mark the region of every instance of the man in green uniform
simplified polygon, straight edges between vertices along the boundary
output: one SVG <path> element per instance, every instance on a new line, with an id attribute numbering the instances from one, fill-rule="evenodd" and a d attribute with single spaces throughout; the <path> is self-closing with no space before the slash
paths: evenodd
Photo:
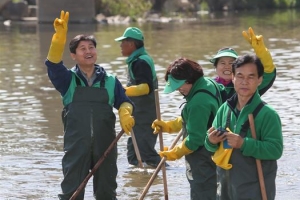
<path id="1" fill-rule="evenodd" d="M 126 94 L 135 103 L 135 109 L 133 115 L 135 119 L 134 133 L 136 134 L 136 138 L 142 161 L 151 166 L 156 167 L 160 161 L 160 157 L 156 151 L 155 147 L 157 140 L 157 135 L 152 134 L 151 124 L 156 117 L 155 96 L 154 91 L 158 86 L 156 74 L 153 60 L 148 54 L 144 47 L 144 36 L 141 30 L 136 27 L 128 27 L 121 37 L 114 39 L 121 42 L 120 46 L 122 55 L 128 57 L 126 61 L 128 65 L 127 77 Z M 129 164 L 137 165 L 138 161 L 134 149 L 132 138 L 129 136 L 127 144 L 127 157 Z"/>
<path id="2" fill-rule="evenodd" d="M 181 115 L 182 116 L 170 121 L 155 120 L 152 125 L 154 133 L 158 133 L 162 127 L 162 132 L 175 133 L 182 129 L 184 139 L 180 144 L 169 150 L 160 152 L 160 155 L 168 160 L 175 160 L 185 156 L 186 164 L 186 175 L 190 185 L 190 200 L 197 200 L 201 199 L 210 200 L 215 200 L 216 196 L 216 167 L 211 158 L 212 154 L 204 148 L 204 143 L 206 135 L 207 129 L 211 127 L 212 122 L 217 111 L 222 102 L 220 92 L 219 85 L 214 80 L 204 77 L 202 67 L 197 63 L 191 60 L 184 58 L 179 58 L 172 63 L 167 69 L 165 76 L 166 84 L 164 91 L 164 93 L 170 93 L 178 90 L 183 96 L 186 101 L 182 110 Z"/>
<path id="3" fill-rule="evenodd" d="M 277 171 L 277 160 L 281 157 L 283 150 L 282 128 L 280 119 L 276 111 L 270 106 L 263 103 L 257 89 L 263 80 L 264 67 L 260 59 L 254 55 L 245 55 L 237 58 L 232 65 L 233 76 L 232 78 L 236 94 L 220 107 L 206 138 L 205 143 L 206 149 L 212 152 L 216 152 L 215 154 L 224 155 L 222 163 L 216 156 L 214 156 L 217 166 L 218 190 L 217 199 L 224 200 L 229 200 L 252 199 L 258 200 L 262 199 L 259 180 L 257 172 L 256 159 L 261 160 L 267 196 L 267 200 L 274 200 L 276 192 L 275 180 Z M 256 115 L 254 121 L 257 140 L 252 137 L 249 127 L 248 115 L 252 113 Z M 227 128 L 228 132 L 222 134 L 216 129 L 220 127 Z M 224 148 L 226 142 L 229 146 Z"/>
<path id="4" fill-rule="evenodd" d="M 126 133 L 129 133 L 134 125 L 134 118 L 131 116 L 133 105 L 129 98 L 125 95 L 125 91 L 118 79 L 114 76 L 108 73 L 100 66 L 95 63 L 97 59 L 96 42 L 94 36 L 79 35 L 75 36 L 71 41 L 69 45 L 72 59 L 77 63 L 71 70 L 64 66 L 62 59 L 67 34 L 69 14 L 68 12 L 61 11 L 61 17 L 54 20 L 54 25 L 55 33 L 52 38 L 51 44 L 45 64 L 46 64 L 49 78 L 54 86 L 61 94 L 64 107 L 62 115 L 64 126 L 64 155 L 62 161 L 63 172 L 64 178 L 61 184 L 62 194 L 59 194 L 59 199 L 65 200 L 69 200 L 79 186 L 116 137 L 115 128 L 116 117 L 112 110 L 113 107 L 118 108 L 121 126 Z M 94 197 L 98 200 L 115 200 L 117 184 L 116 180 L 117 172 L 117 146 L 106 156 L 104 161 L 94 173 L 93 184 Z M 84 199 L 84 191 L 83 189 L 76 199 Z"/>

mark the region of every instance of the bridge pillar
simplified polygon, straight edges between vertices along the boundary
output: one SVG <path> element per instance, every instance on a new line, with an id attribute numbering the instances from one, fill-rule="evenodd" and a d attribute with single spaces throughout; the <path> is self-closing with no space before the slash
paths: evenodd
<path id="1" fill-rule="evenodd" d="M 70 15 L 69 23 L 95 23 L 95 0 L 37 0 L 37 6 L 38 8 L 37 13 L 37 17 L 38 23 L 53 23 L 54 19 L 57 17 L 59 18 L 61 9 L 62 10 L 67 11 L 69 11 Z"/>

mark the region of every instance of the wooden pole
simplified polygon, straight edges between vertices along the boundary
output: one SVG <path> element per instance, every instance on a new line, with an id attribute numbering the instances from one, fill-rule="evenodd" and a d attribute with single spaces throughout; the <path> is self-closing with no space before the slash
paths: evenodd
<path id="1" fill-rule="evenodd" d="M 168 192 L 167 183 L 166 168 L 165 163 L 162 167 L 163 180 L 164 186 L 164 194 L 165 200 L 168 200 Z M 160 120 L 161 120 L 160 105 L 159 100 L 159 96 L 158 89 L 155 89 L 154 94 L 155 92 L 155 99 L 156 111 L 157 119 Z M 160 151 L 164 151 L 163 138 L 162 130 L 160 128 L 159 134 Z"/>
<path id="2" fill-rule="evenodd" d="M 71 200 L 75 200 L 76 198 L 79 194 L 82 189 L 85 188 L 85 187 L 88 182 L 88 181 L 90 178 L 96 171 L 100 166 L 107 156 L 111 151 L 117 143 L 117 142 L 123 134 L 124 132 L 124 130 L 121 130 L 114 140 L 112 142 L 110 145 L 101 157 L 97 162 L 89 173 L 73 194 L 70 199 Z"/>
<path id="3" fill-rule="evenodd" d="M 136 140 L 135 135 L 133 130 L 132 128 L 131 135 L 133 144 L 136 156 L 137 156 L 138 164 L 139 167 L 142 168 L 143 168 L 143 164 L 140 154 L 138 146 Z"/>
<path id="4" fill-rule="evenodd" d="M 262 198 L 262 200 L 267 200 L 267 196 L 265 186 L 263 173 L 262 168 L 261 161 L 258 159 L 256 159 L 256 163 L 258 174 L 260 186 Z M 254 121 L 253 114 L 249 114 L 248 116 L 249 120 L 250 128 L 253 140 L 254 139 L 256 139 L 256 134 Z"/>
<path id="5" fill-rule="evenodd" d="M 165 166 L 166 157 L 163 157 L 160 162 L 155 171 L 152 175 L 150 179 L 144 189 L 139 199 L 139 200 L 143 200 L 149 189 L 157 175 L 160 170 L 162 166 Z M 183 131 L 181 130 L 178 134 L 169 148 L 170 149 L 174 148 L 177 143 L 182 136 L 183 135 Z"/>

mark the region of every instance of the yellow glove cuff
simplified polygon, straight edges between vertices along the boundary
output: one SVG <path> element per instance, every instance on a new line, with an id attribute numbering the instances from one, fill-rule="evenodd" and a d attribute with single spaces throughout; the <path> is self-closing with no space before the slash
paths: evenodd
<path id="1" fill-rule="evenodd" d="M 130 97 L 133 96 L 140 96 L 149 94 L 150 89 L 149 88 L 148 84 L 145 83 L 141 84 L 127 87 L 125 88 L 126 90 L 126 95 Z"/>
<path id="2" fill-rule="evenodd" d="M 119 110 L 119 115 L 121 111 L 122 112 L 129 112 L 130 116 L 132 114 L 133 108 L 132 104 L 129 103 L 129 102 L 125 102 L 121 104 Z"/>
<path id="3" fill-rule="evenodd" d="M 130 132 L 132 128 L 133 127 L 135 122 L 134 123 L 134 118 L 131 116 L 133 107 L 130 103 L 126 102 L 122 103 L 118 111 L 119 113 L 120 123 L 122 128 L 127 135 L 130 135 Z"/>
<path id="4" fill-rule="evenodd" d="M 175 133 L 179 132 L 182 128 L 182 117 L 180 116 L 181 117 L 177 117 L 175 120 L 169 121 L 167 123 L 170 128 L 170 133 Z"/>
<path id="5" fill-rule="evenodd" d="M 47 57 L 47 59 L 53 63 L 60 63 L 58 62 L 62 61 L 63 54 L 64 50 L 65 43 L 61 44 L 59 44 L 51 43 L 51 44 Z M 53 37 L 55 37 L 54 35 Z"/>
<path id="6" fill-rule="evenodd" d="M 182 153 L 183 151 L 184 155 L 187 155 L 193 152 L 193 151 L 188 148 L 185 144 L 186 140 L 186 137 L 180 145 L 179 143 L 179 147 L 183 148 L 182 149 Z"/>
<path id="7" fill-rule="evenodd" d="M 272 73 L 274 71 L 275 67 L 275 66 L 272 59 L 271 55 L 267 48 L 266 47 L 264 51 L 256 52 L 256 55 L 260 58 L 262 63 L 264 67 L 264 72 L 268 73 Z"/>
<path id="8" fill-rule="evenodd" d="M 178 145 L 173 148 L 173 149 L 166 151 L 159 152 L 159 155 L 162 157 L 166 157 L 167 160 L 173 160 L 180 159 L 182 156 L 187 155 L 193 152 L 193 151 L 186 147 L 185 142 L 186 139 L 183 141 Z"/>

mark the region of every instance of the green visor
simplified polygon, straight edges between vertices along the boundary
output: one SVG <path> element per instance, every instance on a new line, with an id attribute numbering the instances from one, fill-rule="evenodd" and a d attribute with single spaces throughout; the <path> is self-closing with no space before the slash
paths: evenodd
<path id="1" fill-rule="evenodd" d="M 186 81 L 187 80 L 178 80 L 173 77 L 170 75 L 168 75 L 168 81 L 167 81 L 164 89 L 164 93 L 167 94 L 174 92 L 176 90 L 182 86 Z"/>
<path id="2" fill-rule="evenodd" d="M 237 58 L 238 56 L 237 52 L 234 50 L 230 48 L 229 49 L 221 50 L 211 59 L 209 60 L 211 63 L 215 63 L 216 59 L 222 57 L 230 57 Z"/>

